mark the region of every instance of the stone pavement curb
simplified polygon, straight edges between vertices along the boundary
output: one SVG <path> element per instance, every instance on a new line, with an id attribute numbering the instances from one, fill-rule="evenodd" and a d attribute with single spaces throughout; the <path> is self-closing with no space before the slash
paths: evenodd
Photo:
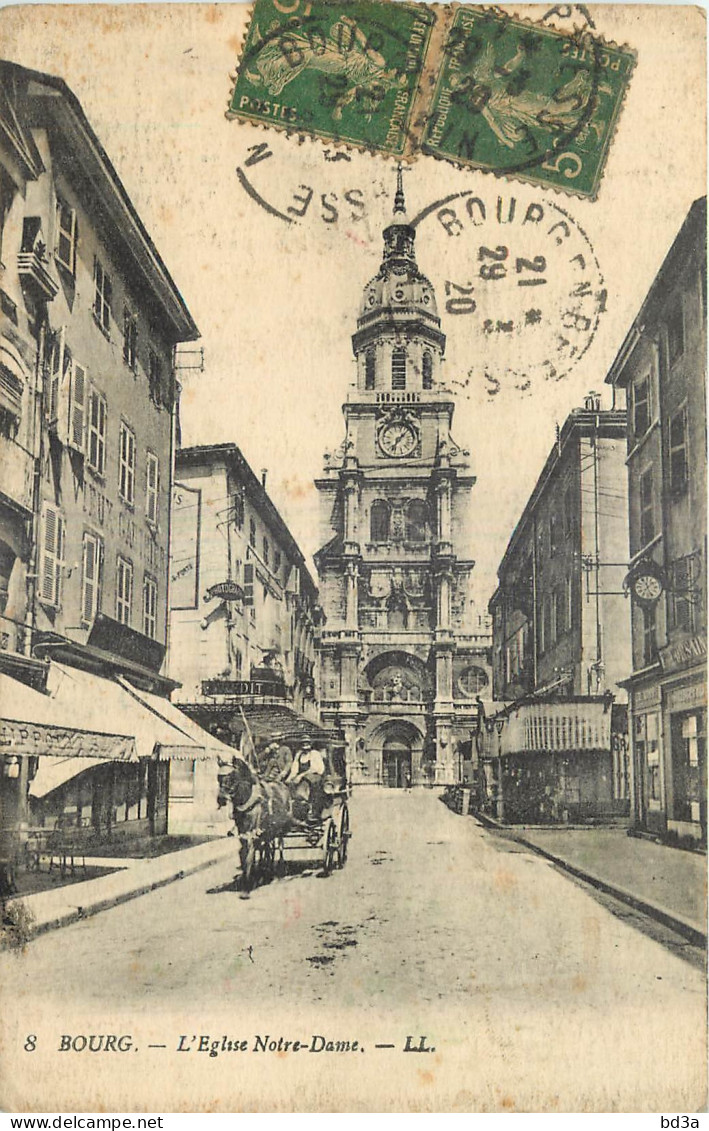
<path id="1" fill-rule="evenodd" d="M 21 904 L 32 916 L 31 938 L 83 919 L 196 873 L 233 856 L 236 868 L 238 864 L 237 842 L 232 838 L 224 838 L 141 861 L 130 868 L 122 868 L 108 875 L 51 890 L 18 897 L 7 901 L 7 910 Z"/>
<path id="2" fill-rule="evenodd" d="M 475 813 L 473 818 L 484 826 L 490 827 L 530 849 L 536 854 L 548 860 L 570 874 L 654 919 L 680 934 L 694 945 L 704 949 L 707 945 L 707 933 L 685 918 L 658 905 L 569 862 L 563 858 L 542 848 L 511 828 L 486 815 Z"/>

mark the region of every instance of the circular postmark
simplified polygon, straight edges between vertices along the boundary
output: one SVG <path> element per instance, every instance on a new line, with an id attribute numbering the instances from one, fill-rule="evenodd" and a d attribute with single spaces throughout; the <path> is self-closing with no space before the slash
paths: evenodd
<path id="1" fill-rule="evenodd" d="M 284 135 L 273 132 L 268 135 L 257 135 L 241 149 L 235 172 L 240 189 L 269 216 L 290 226 L 307 224 L 323 231 L 344 230 L 349 237 L 366 243 L 378 238 L 385 209 L 382 204 L 392 198 L 393 171 L 384 166 L 363 170 L 345 150 L 313 146 L 307 151 L 302 148 L 295 150 Z"/>
<path id="2" fill-rule="evenodd" d="M 411 224 L 443 240 L 444 281 L 437 284 L 439 309 L 451 338 L 469 341 L 474 356 L 466 377 L 451 379 L 452 392 L 484 388 L 488 397 L 495 397 L 505 386 L 529 393 L 537 382 L 563 380 L 585 355 L 593 341 L 608 299 L 603 276 L 591 242 L 583 229 L 565 207 L 521 185 L 520 190 L 482 193 L 472 188 L 440 198 L 419 212 Z"/>

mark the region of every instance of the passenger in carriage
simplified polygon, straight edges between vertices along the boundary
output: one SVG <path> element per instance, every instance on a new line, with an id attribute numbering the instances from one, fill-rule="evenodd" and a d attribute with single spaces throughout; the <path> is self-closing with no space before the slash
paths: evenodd
<path id="1" fill-rule="evenodd" d="M 267 782 L 287 782 L 293 762 L 293 757 L 290 747 L 282 741 L 283 735 L 278 737 L 266 747 L 262 764 L 262 775 Z"/>

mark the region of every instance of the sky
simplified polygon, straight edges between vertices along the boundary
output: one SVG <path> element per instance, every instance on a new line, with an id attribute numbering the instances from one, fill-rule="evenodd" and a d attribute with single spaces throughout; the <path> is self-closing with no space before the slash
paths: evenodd
<path id="1" fill-rule="evenodd" d="M 355 377 L 351 343 L 363 287 L 379 268 L 383 229 L 390 217 L 395 178 L 393 161 L 225 119 L 225 112 L 247 19 L 246 5 L 33 6 L 0 8 L 2 56 L 62 76 L 76 94 L 190 308 L 203 337 L 204 372 L 181 370 L 183 443 L 237 442 L 257 474 L 267 467 L 269 492 L 307 556 L 319 548 L 318 501 L 312 480 L 321 472 L 323 455 L 343 439 L 341 406 Z M 417 227 L 418 263 L 435 287 L 447 344 L 444 380 L 457 398 L 453 437 L 469 454 L 475 477 L 467 553 L 476 560 L 472 594 L 481 613 L 494 587 L 496 567 L 554 440 L 555 428 L 591 389 L 604 391 L 604 378 L 693 200 L 705 192 L 704 14 L 696 7 L 590 6 L 598 33 L 637 52 L 637 63 L 615 132 L 597 200 L 591 201 L 420 156 L 404 174 L 408 208 L 412 216 L 452 193 L 474 193 L 486 206 L 486 222 L 479 230 L 467 219 L 463 197 L 453 206 L 461 229 L 450 236 L 435 211 Z M 509 338 L 484 331 L 485 319 L 509 319 L 519 296 L 509 285 L 478 287 L 476 312 L 447 312 L 444 304 L 477 268 L 483 240 L 493 248 L 504 244 L 511 258 L 544 253 L 550 274 L 538 322 Z M 606 290 L 605 308 L 573 367 L 549 380 L 542 365 L 558 346 L 558 323 L 573 279 L 570 266 L 547 232 L 564 209 L 578 250 L 585 247 L 595 293 Z M 520 224 L 532 203 L 542 207 L 547 225 Z M 515 222 L 504 228 L 496 223 L 498 197 L 503 217 L 515 199 Z M 507 9 L 538 21 L 546 7 Z M 255 195 L 294 220 L 290 224 L 266 211 Z"/>

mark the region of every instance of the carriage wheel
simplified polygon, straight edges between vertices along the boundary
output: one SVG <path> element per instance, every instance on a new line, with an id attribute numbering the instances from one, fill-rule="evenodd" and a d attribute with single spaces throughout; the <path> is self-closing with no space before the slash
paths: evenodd
<path id="1" fill-rule="evenodd" d="M 269 882 L 274 878 L 275 864 L 275 853 L 274 842 L 270 839 L 263 841 L 262 854 L 262 876 L 265 881 Z"/>
<path id="2" fill-rule="evenodd" d="M 335 863 L 335 859 L 338 852 L 337 845 L 337 831 L 333 820 L 329 819 L 326 824 L 323 836 L 323 871 L 325 875 L 329 875 L 333 870 Z"/>
<path id="3" fill-rule="evenodd" d="M 286 872 L 286 862 L 284 852 L 284 841 L 281 836 L 274 844 L 274 872 L 275 876 L 281 878 L 285 876 Z"/>
<path id="4" fill-rule="evenodd" d="M 348 853 L 349 829 L 350 826 L 348 805 L 344 804 L 342 808 L 342 813 L 340 823 L 340 830 L 338 860 L 338 867 L 343 868 L 347 860 Z"/>

